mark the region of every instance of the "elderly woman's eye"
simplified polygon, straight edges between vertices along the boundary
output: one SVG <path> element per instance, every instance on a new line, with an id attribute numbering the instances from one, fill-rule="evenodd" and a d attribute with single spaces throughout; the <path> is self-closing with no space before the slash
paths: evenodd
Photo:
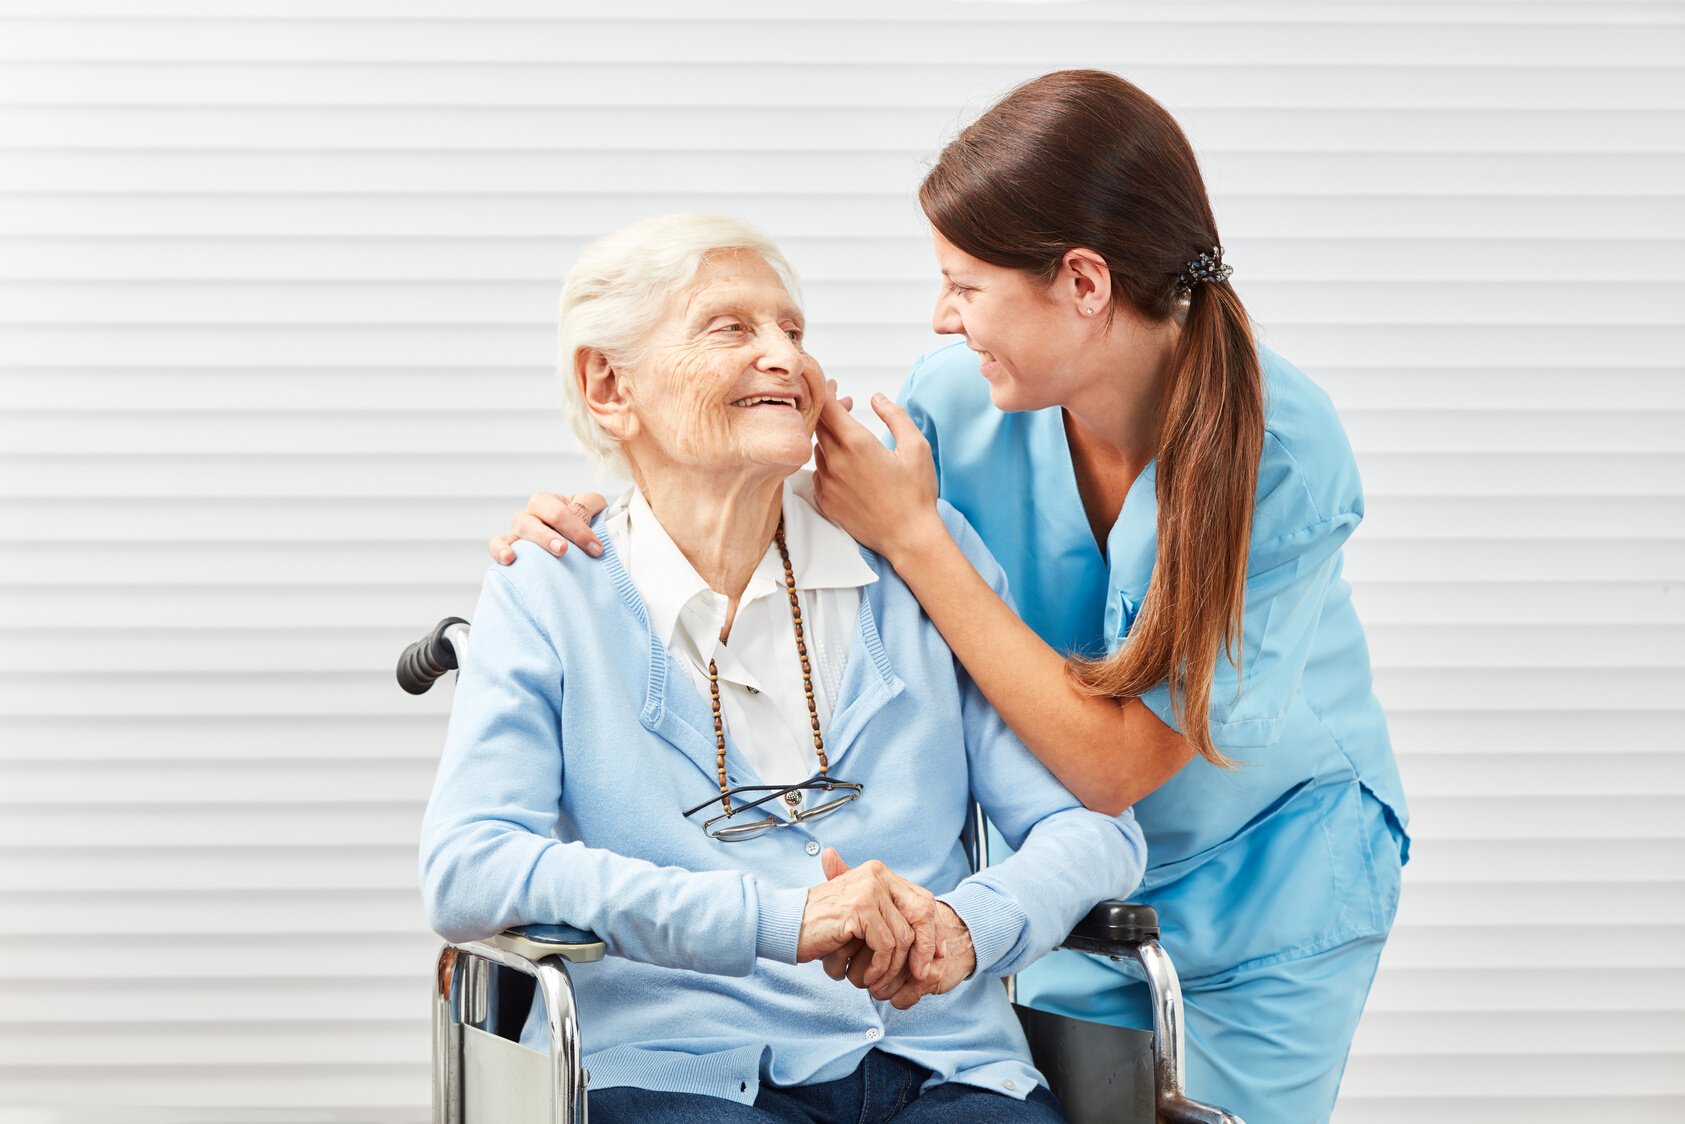
<path id="1" fill-rule="evenodd" d="M 803 337 L 803 333 L 801 329 L 786 329 L 787 336 L 793 341 L 799 343 Z"/>

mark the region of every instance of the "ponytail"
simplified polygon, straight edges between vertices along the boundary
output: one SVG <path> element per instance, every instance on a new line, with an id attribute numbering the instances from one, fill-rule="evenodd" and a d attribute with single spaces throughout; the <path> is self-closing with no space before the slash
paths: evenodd
<path id="1" fill-rule="evenodd" d="M 1234 765 L 1213 743 L 1207 718 L 1217 658 L 1227 657 L 1239 672 L 1245 588 L 1252 518 L 1264 432 L 1261 370 L 1247 314 L 1227 280 L 1193 285 L 1173 363 L 1157 463 L 1157 556 L 1141 611 L 1121 649 L 1107 658 L 1072 657 L 1066 666 L 1074 684 L 1087 694 L 1123 699 L 1137 697 L 1167 681 L 1177 726 L 1205 759 L 1223 768 Z"/>

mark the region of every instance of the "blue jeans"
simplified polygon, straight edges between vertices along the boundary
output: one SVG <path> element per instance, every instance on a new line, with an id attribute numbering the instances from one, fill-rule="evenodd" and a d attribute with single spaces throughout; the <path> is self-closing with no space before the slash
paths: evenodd
<path id="1" fill-rule="evenodd" d="M 763 1084 L 753 1106 L 701 1094 L 653 1091 L 632 1087 L 614 1087 L 590 1091 L 589 1108 L 592 1124 L 793 1124 L 919 1124 L 1062 1124 L 1064 1118 L 1052 1093 L 1039 1086 L 1023 1101 L 989 1090 L 951 1082 L 937 1085 L 921 1095 L 920 1088 L 932 1072 L 898 1057 L 872 1049 L 853 1073 L 833 1082 L 787 1087 Z"/>

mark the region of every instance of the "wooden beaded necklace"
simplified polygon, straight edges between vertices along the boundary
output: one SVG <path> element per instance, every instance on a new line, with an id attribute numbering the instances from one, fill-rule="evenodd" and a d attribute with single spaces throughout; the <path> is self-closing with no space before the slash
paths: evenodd
<path id="1" fill-rule="evenodd" d="M 828 762 L 816 706 L 811 665 L 805 642 L 803 623 L 792 566 L 785 539 L 784 521 L 781 514 L 775 534 L 775 541 L 782 560 L 797 649 L 802 669 L 804 691 L 819 768 L 818 774 L 822 779 L 828 776 Z M 717 749 L 716 764 L 723 810 L 728 817 L 732 812 L 726 765 L 726 745 L 716 663 L 711 658 L 708 665 L 709 687 Z M 801 800 L 800 792 L 792 791 L 783 796 L 793 815 Z"/>

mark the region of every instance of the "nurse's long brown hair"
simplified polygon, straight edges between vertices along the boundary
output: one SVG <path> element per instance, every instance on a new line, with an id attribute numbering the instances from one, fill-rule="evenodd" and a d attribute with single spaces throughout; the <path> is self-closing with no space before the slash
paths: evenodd
<path id="1" fill-rule="evenodd" d="M 1201 175 L 1188 140 L 1166 110 L 1135 86 L 1106 71 L 1074 70 L 1051 73 L 1017 87 L 948 145 L 920 187 L 920 203 L 933 226 L 953 245 L 984 262 L 1028 272 L 1051 285 L 1068 250 L 1085 247 L 1103 256 L 1114 284 L 1108 321 L 1122 301 L 1155 324 L 1178 314 L 1179 276 L 1189 263 L 1221 243 Z M 1157 558 L 1140 614 L 1121 649 L 1107 659 L 1073 655 L 1067 665 L 1074 682 L 1087 693 L 1121 699 L 1137 697 L 1168 680 L 1177 723 L 1202 756 L 1220 766 L 1232 764 L 1211 741 L 1209 711 L 1214 668 L 1220 655 L 1239 665 L 1248 547 L 1264 431 L 1262 373 L 1248 317 L 1232 286 L 1225 280 L 1192 286 L 1169 381 L 1157 460 Z"/>

